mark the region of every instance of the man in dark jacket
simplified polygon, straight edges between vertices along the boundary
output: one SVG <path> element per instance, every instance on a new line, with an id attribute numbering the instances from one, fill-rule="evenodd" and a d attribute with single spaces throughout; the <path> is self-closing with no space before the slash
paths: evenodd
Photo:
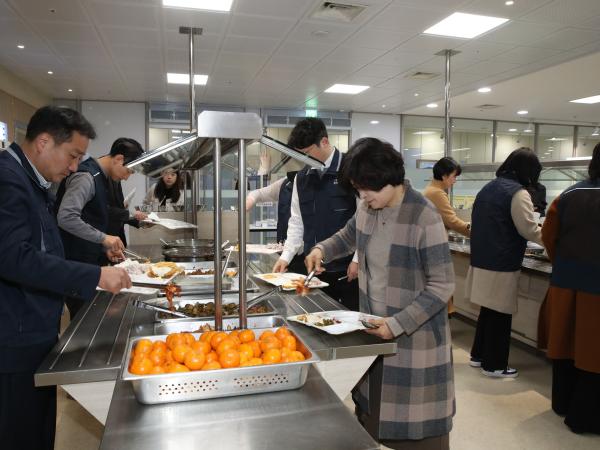
<path id="1" fill-rule="evenodd" d="M 68 295 L 88 300 L 92 299 L 98 286 L 115 293 L 132 284 L 125 270 L 66 261 L 57 225 L 53 213 L 53 198 L 48 190 L 51 182 L 59 182 L 71 172 L 75 171 L 81 158 L 85 153 L 90 139 L 95 137 L 94 129 L 81 114 L 71 109 L 46 106 L 40 109 L 31 118 L 22 147 L 13 142 L 8 150 L 0 153 L 0 263 L 0 429 L 1 447 L 9 449 L 53 449 L 56 412 L 56 387 L 36 388 L 33 381 L 34 372 L 56 342 L 64 296 Z"/>
<path id="2" fill-rule="evenodd" d="M 99 265 L 104 265 L 108 261 L 115 262 L 124 258 L 123 253 L 124 245 L 119 236 L 108 234 L 109 222 L 109 185 L 111 181 L 119 181 L 128 179 L 132 172 L 125 165 L 141 156 L 143 151 L 140 145 L 134 141 L 137 146 L 130 143 L 122 144 L 123 138 L 115 140 L 109 154 L 98 159 L 90 158 L 80 163 L 77 172 L 71 175 L 62 182 L 57 194 L 57 218 L 67 259 Z M 69 296 L 65 299 L 72 319 L 77 314 L 84 302 L 80 299 Z"/>

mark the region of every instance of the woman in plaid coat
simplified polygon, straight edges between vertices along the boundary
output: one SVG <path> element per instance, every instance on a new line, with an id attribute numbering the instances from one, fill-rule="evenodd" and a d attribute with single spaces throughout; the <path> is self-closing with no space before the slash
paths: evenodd
<path id="1" fill-rule="evenodd" d="M 448 438 L 455 409 L 453 373 L 450 336 L 446 305 L 454 290 L 454 272 L 443 221 L 434 206 L 404 180 L 404 164 L 401 156 L 391 145 L 374 138 L 365 138 L 357 141 L 350 150 L 342 171 L 341 183 L 357 192 L 361 200 L 355 215 L 344 228 L 330 238 L 317 244 L 306 258 L 307 269 L 321 271 L 321 263 L 358 251 L 359 263 L 360 311 L 383 317 L 377 323 L 378 329 L 368 331 L 384 339 L 394 339 L 399 347 L 396 354 L 379 357 L 352 392 L 358 418 L 372 436 L 390 448 L 449 449 Z"/>

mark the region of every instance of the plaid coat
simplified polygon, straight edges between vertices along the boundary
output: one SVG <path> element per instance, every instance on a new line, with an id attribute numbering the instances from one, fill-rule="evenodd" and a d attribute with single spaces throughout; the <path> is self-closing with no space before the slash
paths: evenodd
<path id="1" fill-rule="evenodd" d="M 379 429 L 376 438 L 393 440 L 420 439 L 448 434 L 452 427 L 452 417 L 455 412 L 455 403 L 450 333 L 446 305 L 454 290 L 454 272 L 445 229 L 441 217 L 433 205 L 405 181 L 405 196 L 395 222 L 396 231 L 390 250 L 388 266 L 388 283 L 385 303 L 371 301 L 366 294 L 368 281 L 366 272 L 365 251 L 375 225 L 376 213 L 361 202 L 354 216 L 343 229 L 317 246 L 322 249 L 326 262 L 357 251 L 359 260 L 360 311 L 389 318 L 390 327 L 395 334 L 404 331 L 396 339 L 398 350 L 396 354 L 383 357 L 383 377 L 380 383 L 381 407 L 373 409 L 369 402 L 369 381 L 373 366 L 354 389 L 354 400 L 362 411 L 379 410 Z"/>

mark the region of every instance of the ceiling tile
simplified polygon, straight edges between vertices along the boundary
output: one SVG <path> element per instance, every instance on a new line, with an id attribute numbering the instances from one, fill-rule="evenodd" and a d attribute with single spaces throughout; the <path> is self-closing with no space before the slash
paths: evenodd
<path id="1" fill-rule="evenodd" d="M 358 63 L 363 65 L 373 61 L 385 53 L 385 50 L 377 49 L 356 47 L 344 46 L 340 46 L 327 55 L 327 60 L 332 61 L 338 61 L 348 63 Z"/>
<path id="2" fill-rule="evenodd" d="M 359 76 L 376 77 L 380 77 L 386 79 L 393 77 L 397 75 L 402 71 L 396 66 L 391 66 L 375 64 L 369 64 L 354 74 L 354 75 Z"/>
<path id="3" fill-rule="evenodd" d="M 553 0 L 518 0 L 511 6 L 506 6 L 504 0 L 475 0 L 460 8 L 461 12 L 507 18 L 511 19 L 515 19 L 548 3 Z"/>
<path id="4" fill-rule="evenodd" d="M 116 61 L 118 65 L 122 72 L 130 74 L 135 73 L 153 73 L 159 76 L 164 76 L 164 71 L 163 66 L 161 61 L 145 60 L 139 59 L 135 60 L 124 58 L 126 59 L 117 59 Z"/>
<path id="5" fill-rule="evenodd" d="M 196 36 L 194 40 L 194 48 L 204 50 L 218 50 L 221 40 L 221 36 L 217 34 L 212 34 L 204 33 L 200 36 Z M 189 45 L 189 35 L 185 35 L 181 34 L 177 31 L 170 30 L 165 32 L 166 38 L 166 48 L 171 49 L 188 49 Z"/>
<path id="6" fill-rule="evenodd" d="M 326 44 L 307 43 L 292 41 L 288 39 L 277 51 L 275 56 L 280 56 L 304 58 L 309 58 L 315 60 L 319 60 L 332 51 L 335 47 L 334 45 Z"/>
<path id="7" fill-rule="evenodd" d="M 583 30 L 572 28 L 566 28 L 564 29 L 552 34 L 545 38 L 531 43 L 531 46 L 535 47 L 564 50 L 566 51 L 594 42 L 600 42 L 600 31 Z"/>
<path id="8" fill-rule="evenodd" d="M 221 66 L 225 66 L 242 69 L 246 68 L 254 68 L 257 70 L 264 64 L 267 57 L 264 55 L 251 54 L 239 52 L 233 52 L 221 51 L 218 57 L 216 64 L 217 67 Z"/>
<path id="9" fill-rule="evenodd" d="M 499 55 L 494 58 L 497 61 L 506 61 L 506 62 L 524 65 L 530 63 L 562 53 L 562 50 L 545 49 L 541 48 L 520 46 Z"/>
<path id="10" fill-rule="evenodd" d="M 56 40 L 80 42 L 98 42 L 98 38 L 92 27 L 88 25 L 69 23 L 63 23 L 57 26 L 56 23 L 48 22 L 35 21 L 31 22 L 33 27 L 48 40 Z"/>
<path id="11" fill-rule="evenodd" d="M 93 2 L 90 7 L 93 15 L 93 19 L 97 24 L 105 26 L 119 26 L 137 28 L 147 28 L 158 29 L 159 24 L 158 19 L 159 8 L 155 6 L 132 5 L 126 4 L 108 4 L 97 2 Z M 131 32 L 136 33 L 132 29 Z"/>
<path id="12" fill-rule="evenodd" d="M 434 58 L 431 55 L 414 52 L 404 52 L 392 50 L 373 62 L 376 64 L 396 66 L 400 68 L 400 70 L 406 70 L 414 66 Z"/>
<path id="13" fill-rule="evenodd" d="M 160 51 L 155 48 L 147 47 L 119 46 L 112 46 L 111 49 L 112 54 L 117 60 L 133 61 L 162 62 L 162 55 Z"/>
<path id="14" fill-rule="evenodd" d="M 44 2 L 42 6 L 38 0 L 18 0 L 13 3 L 22 15 L 28 18 L 28 20 L 40 21 L 63 22 L 73 22 L 85 24 L 89 24 L 85 14 L 79 3 L 71 0 L 52 0 L 52 2 Z M 49 10 L 55 9 L 54 13 Z"/>
<path id="15" fill-rule="evenodd" d="M 354 26 L 347 24 L 341 25 L 328 22 L 310 21 L 304 20 L 288 35 L 288 41 L 299 42 L 307 42 L 315 44 L 328 45 L 336 45 L 342 42 L 352 34 L 355 30 Z M 324 35 L 318 34 L 323 32 L 328 33 Z"/>
<path id="16" fill-rule="evenodd" d="M 314 65 L 318 60 L 318 58 L 313 56 L 304 56 L 304 57 L 296 55 L 292 56 L 280 51 L 271 58 L 265 67 L 265 69 L 279 71 L 277 70 L 292 71 L 296 71 L 299 76 L 306 70 Z"/>
<path id="17" fill-rule="evenodd" d="M 161 40 L 160 35 L 157 31 L 142 29 L 131 30 L 126 28 L 114 27 L 105 26 L 101 28 L 103 34 L 112 46 L 125 45 L 129 45 L 139 47 L 147 47 L 160 48 L 160 44 Z"/>
<path id="18" fill-rule="evenodd" d="M 6 52 L 7 54 L 16 64 L 30 67 L 31 68 L 36 68 L 42 76 L 49 76 L 45 73 L 50 69 L 58 74 L 59 70 L 64 70 L 68 69 L 64 66 L 65 61 L 50 53 L 19 52 L 16 48 L 15 51 Z"/>
<path id="19" fill-rule="evenodd" d="M 314 3 L 312 0 L 237 0 L 235 3 L 235 12 L 265 16 L 281 17 L 293 19 L 299 19 L 304 13 L 304 11 Z"/>
<path id="20" fill-rule="evenodd" d="M 0 21 L 9 20 L 14 20 L 18 19 L 18 15 L 14 13 L 12 9 L 6 4 L 4 2 L 0 3 Z"/>
<path id="21" fill-rule="evenodd" d="M 343 43 L 344 45 L 371 48 L 385 50 L 390 50 L 394 48 L 414 36 L 415 32 L 404 32 L 385 30 L 370 28 L 366 28 L 359 31 Z"/>
<path id="22" fill-rule="evenodd" d="M 36 53 L 46 53 L 50 51 L 50 49 L 44 40 L 31 33 L 28 28 L 19 21 L 5 20 L 7 21 L 0 21 L 0 48 L 3 52 L 17 50 L 17 45 L 22 44 L 26 48 L 21 51 Z"/>
<path id="23" fill-rule="evenodd" d="M 447 49 L 454 49 L 466 43 L 466 39 L 458 39 L 435 36 L 420 35 L 409 40 L 398 46 L 395 50 L 405 52 L 421 52 L 426 53 L 432 56 L 441 51 Z"/>
<path id="24" fill-rule="evenodd" d="M 227 36 L 221 48 L 225 51 L 258 54 L 268 54 L 272 53 L 279 43 L 280 41 L 273 39 L 259 38 L 236 36 Z"/>
<path id="25" fill-rule="evenodd" d="M 60 41 L 56 40 L 51 42 L 53 47 L 61 56 L 73 56 L 73 57 L 89 55 L 97 55 L 100 57 L 105 57 L 105 52 L 99 42 L 87 42 L 65 41 Z"/>
<path id="26" fill-rule="evenodd" d="M 420 33 L 427 29 L 447 16 L 447 10 L 430 10 L 422 8 L 415 8 L 399 6 L 391 6 L 386 8 L 373 20 L 368 24 L 368 28 L 378 28 L 389 29 L 395 31 L 401 30 L 404 32 L 416 32 Z"/>
<path id="27" fill-rule="evenodd" d="M 224 30 L 231 16 L 230 14 L 213 12 L 203 12 L 181 9 L 161 8 L 165 29 L 178 31 L 180 26 L 194 27 L 198 27 L 202 28 L 204 32 L 210 33 L 219 34 Z"/>
<path id="28" fill-rule="evenodd" d="M 291 29 L 297 21 L 288 19 L 257 16 L 245 15 L 234 15 L 229 30 L 229 34 L 237 36 L 244 36 L 264 38 L 279 39 L 283 38 Z"/>
<path id="29" fill-rule="evenodd" d="M 415 80 L 406 78 L 403 76 L 397 76 L 385 82 L 378 85 L 377 88 L 394 89 L 401 92 L 408 90 L 415 90 L 426 82 L 422 80 Z"/>
<path id="30" fill-rule="evenodd" d="M 574 25 L 584 21 L 591 17 L 600 15 L 600 3 L 596 0 L 554 0 L 553 2 L 522 17 L 526 20 L 541 22 L 551 22 L 566 25 Z"/>
<path id="31" fill-rule="evenodd" d="M 466 68 L 462 70 L 462 72 L 480 75 L 485 76 L 501 74 L 502 73 L 519 67 L 519 64 L 510 63 L 505 61 L 484 61 L 475 64 Z"/>
<path id="32" fill-rule="evenodd" d="M 545 37 L 561 28 L 561 26 L 556 24 L 543 24 L 521 21 L 510 21 L 496 30 L 490 32 L 479 38 L 480 40 L 509 44 L 522 45 L 526 45 L 534 41 Z"/>
<path id="33" fill-rule="evenodd" d="M 453 57 L 453 60 L 467 61 L 479 61 L 492 58 L 515 47 L 513 44 L 504 44 L 480 40 L 473 40 L 475 41 L 470 41 L 461 46 L 457 50 L 461 53 Z"/>

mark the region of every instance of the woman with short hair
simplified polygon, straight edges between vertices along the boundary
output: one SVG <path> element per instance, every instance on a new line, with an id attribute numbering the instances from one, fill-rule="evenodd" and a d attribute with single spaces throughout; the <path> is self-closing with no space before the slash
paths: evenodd
<path id="1" fill-rule="evenodd" d="M 446 306 L 454 288 L 454 273 L 445 230 L 440 216 L 427 200 L 404 179 L 404 163 L 401 155 L 389 144 L 374 138 L 362 138 L 352 145 L 344 162 L 340 182 L 362 199 L 355 214 L 342 229 L 331 237 L 317 244 L 306 258 L 307 269 L 321 271 L 321 259 L 326 262 L 357 252 L 359 261 L 360 311 L 380 316 L 379 320 L 373 321 L 378 327 L 366 332 L 397 343 L 398 353 L 379 357 L 352 392 L 358 419 L 372 436 L 386 446 L 395 449 L 411 448 L 444 450 L 449 448 L 448 435 L 452 427 L 452 418 L 455 412 L 453 370 L 451 357 L 450 334 Z"/>

